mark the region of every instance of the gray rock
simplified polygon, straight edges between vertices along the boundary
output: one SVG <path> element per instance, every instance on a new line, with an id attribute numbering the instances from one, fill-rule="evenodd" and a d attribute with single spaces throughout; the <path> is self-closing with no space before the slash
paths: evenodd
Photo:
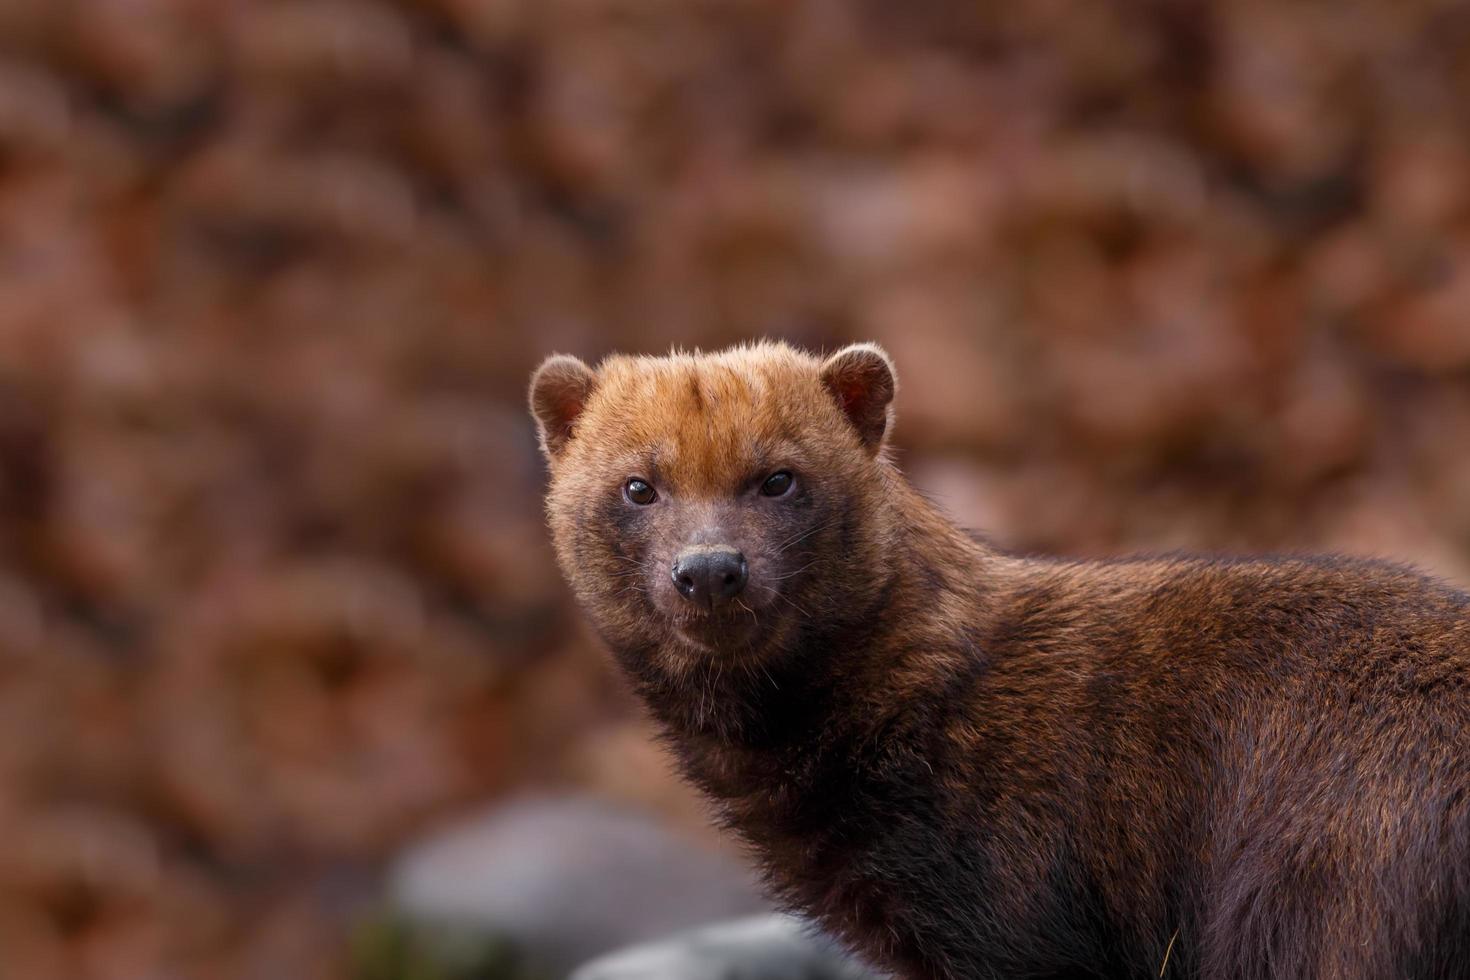
<path id="1" fill-rule="evenodd" d="M 735 862 L 676 835 L 647 817 L 582 798 L 535 798 L 500 805 L 448 827 L 408 848 L 389 871 L 389 890 L 397 910 L 410 919 L 495 934 L 513 942 L 537 968 L 558 976 L 596 955 L 701 924 L 769 909 L 751 873 Z"/>
<path id="2" fill-rule="evenodd" d="M 573 973 L 571 980 L 878 980 L 878 975 L 844 953 L 798 918 L 774 913 L 701 928 L 661 941 L 624 950 L 589 963 Z"/>

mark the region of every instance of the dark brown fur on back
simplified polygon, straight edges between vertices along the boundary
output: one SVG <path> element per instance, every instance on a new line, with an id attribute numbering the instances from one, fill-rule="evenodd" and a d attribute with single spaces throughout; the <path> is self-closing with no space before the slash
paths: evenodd
<path id="1" fill-rule="evenodd" d="M 776 345 L 711 356 L 616 360 L 584 376 L 568 365 L 568 392 L 588 392 L 571 417 L 537 415 L 544 428 L 572 433 L 553 450 L 549 510 L 559 555 L 584 606 L 663 729 L 687 776 L 715 801 L 724 822 L 752 845 L 777 892 L 881 964 L 911 978 L 1192 977 L 1199 978 L 1470 978 L 1470 597 L 1404 568 L 1350 559 L 1211 560 L 1183 557 L 1086 563 L 1022 559 L 976 543 L 909 487 L 861 426 L 883 435 L 886 402 L 851 405 L 817 360 Z M 691 623 L 665 594 L 669 548 L 711 526 L 742 543 L 769 598 L 752 602 L 748 624 Z M 745 471 L 796 459 L 805 502 L 741 496 Z M 631 508 L 614 490 L 658 450 L 665 510 Z"/>

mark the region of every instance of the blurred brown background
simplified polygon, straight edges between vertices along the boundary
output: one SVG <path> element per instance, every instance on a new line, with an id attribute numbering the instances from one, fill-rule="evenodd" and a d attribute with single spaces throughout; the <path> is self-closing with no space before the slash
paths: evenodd
<path id="1" fill-rule="evenodd" d="M 906 469 L 963 520 L 1016 547 L 1081 554 L 1141 549 L 1334 549 L 1404 558 L 1470 583 L 1470 9 L 1459 3 L 1252 0 L 978 4 L 743 0 L 311 0 L 2 0 L 0 31 L 0 977 L 440 977 L 396 946 L 386 868 L 434 827 L 531 789 L 603 799 L 701 837 L 701 811 L 676 784 L 569 603 L 541 527 L 542 470 L 522 401 L 527 374 L 547 352 L 662 351 L 772 335 L 819 348 L 873 338 L 895 355 L 902 383 L 896 440 Z"/>

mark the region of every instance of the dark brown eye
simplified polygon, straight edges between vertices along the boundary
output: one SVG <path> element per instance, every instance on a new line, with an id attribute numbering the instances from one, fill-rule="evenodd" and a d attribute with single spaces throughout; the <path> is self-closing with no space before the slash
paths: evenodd
<path id="1" fill-rule="evenodd" d="M 793 484 L 793 475 L 786 471 L 779 471 L 768 477 L 761 486 L 760 491 L 763 495 L 770 497 L 778 497 L 787 493 Z"/>
<path id="2" fill-rule="evenodd" d="M 637 478 L 631 478 L 625 485 L 625 494 L 631 502 L 640 505 L 647 505 L 653 503 L 657 498 L 657 493 L 652 486 L 645 481 Z"/>

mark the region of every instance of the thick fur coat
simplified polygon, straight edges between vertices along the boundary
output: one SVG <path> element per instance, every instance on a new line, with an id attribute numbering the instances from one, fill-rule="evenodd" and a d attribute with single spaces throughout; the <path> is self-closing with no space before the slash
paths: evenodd
<path id="1" fill-rule="evenodd" d="M 609 359 L 594 370 L 570 357 L 551 358 L 534 377 L 530 400 L 552 471 L 547 510 L 559 559 L 579 600 L 664 732 L 684 772 L 714 803 L 723 822 L 751 845 L 776 892 L 882 966 L 914 980 L 1183 976 L 1211 980 L 1470 978 L 1470 597 L 1401 566 L 1347 559 L 1216 560 L 1186 557 L 1067 563 L 1006 555 L 961 531 L 908 485 L 883 450 L 896 384 L 887 356 L 865 344 L 822 358 L 765 343 L 709 355 Z M 690 601 L 669 573 L 691 546 L 739 551 L 741 580 L 727 600 Z"/>

